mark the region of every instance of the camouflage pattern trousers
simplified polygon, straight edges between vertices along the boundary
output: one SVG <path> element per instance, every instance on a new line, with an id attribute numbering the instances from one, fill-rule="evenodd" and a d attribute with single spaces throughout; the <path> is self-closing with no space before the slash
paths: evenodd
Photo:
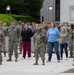
<path id="1" fill-rule="evenodd" d="M 2 42 L 3 46 L 2 44 L 3 52 L 6 53 L 5 44 L 5 40 Z"/>
<path id="2" fill-rule="evenodd" d="M 2 51 L 1 53 L 2 49 L 2 44 L 0 42 L 0 63 L 2 60 Z"/>
<path id="3" fill-rule="evenodd" d="M 40 46 L 35 45 L 35 60 L 39 60 L 39 55 L 43 61 L 44 59 L 45 61 L 45 51 L 46 53 L 45 46 L 44 45 Z"/>
<path id="4" fill-rule="evenodd" d="M 73 45 L 72 48 L 73 46 L 73 64 L 74 62 L 74 37 L 73 39 L 73 43 L 72 41 Z"/>
<path id="5" fill-rule="evenodd" d="M 20 38 L 19 43 L 19 51 L 22 52 L 22 38 Z"/>
<path id="6" fill-rule="evenodd" d="M 69 44 L 70 56 L 73 57 L 73 41 L 70 41 Z"/>
<path id="7" fill-rule="evenodd" d="M 8 48 L 8 53 L 9 57 L 12 57 L 13 53 L 14 50 L 15 59 L 16 58 L 18 58 L 18 42 L 16 41 L 9 41 Z"/>

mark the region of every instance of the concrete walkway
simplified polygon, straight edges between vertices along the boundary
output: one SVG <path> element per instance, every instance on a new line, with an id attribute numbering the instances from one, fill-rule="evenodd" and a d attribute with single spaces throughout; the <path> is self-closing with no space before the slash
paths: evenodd
<path id="1" fill-rule="evenodd" d="M 21 60 L 22 55 L 19 55 L 19 57 L 18 62 L 15 62 L 14 60 L 14 56 L 12 62 L 8 62 L 6 61 L 8 57 L 8 56 L 3 58 L 3 65 L 0 66 L 0 75 L 74 75 L 73 73 L 63 73 L 64 71 L 74 68 L 74 66 L 72 66 L 73 62 L 73 59 L 69 58 L 71 59 L 66 60 L 65 56 L 64 54 L 64 59 L 60 61 L 62 62 L 59 63 L 57 62 L 55 53 L 54 52 L 52 59 L 53 60 L 49 63 L 46 62 L 46 63 L 44 67 L 42 64 L 41 58 L 39 61 L 39 65 L 35 66 L 32 64 L 35 62 L 35 58 L 33 56 L 30 61 L 27 57 L 25 60 Z M 46 61 L 47 61 L 48 55 L 47 57 L 47 53 L 45 59 L 46 57 Z"/>

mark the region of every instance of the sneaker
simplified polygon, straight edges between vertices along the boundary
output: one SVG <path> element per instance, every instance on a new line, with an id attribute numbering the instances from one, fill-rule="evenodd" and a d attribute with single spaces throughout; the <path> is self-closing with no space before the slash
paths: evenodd
<path id="1" fill-rule="evenodd" d="M 35 57 L 35 56 L 36 55 L 32 56 Z"/>
<path id="2" fill-rule="evenodd" d="M 62 58 L 59 60 L 64 60 Z"/>
<path id="3" fill-rule="evenodd" d="M 60 60 L 58 60 L 58 63 L 60 63 Z"/>
<path id="4" fill-rule="evenodd" d="M 21 60 L 24 60 L 26 58 L 22 57 Z"/>
<path id="5" fill-rule="evenodd" d="M 52 62 L 48 60 L 47 62 Z"/>
<path id="6" fill-rule="evenodd" d="M 31 60 L 30 56 L 28 59 Z"/>
<path id="7" fill-rule="evenodd" d="M 68 60 L 68 58 L 65 59 Z"/>

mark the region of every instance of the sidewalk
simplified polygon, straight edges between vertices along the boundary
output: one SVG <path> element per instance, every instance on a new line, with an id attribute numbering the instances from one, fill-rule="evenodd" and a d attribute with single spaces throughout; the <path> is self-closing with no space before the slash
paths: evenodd
<path id="1" fill-rule="evenodd" d="M 74 66 L 72 66 L 73 62 L 73 58 L 72 60 L 71 58 L 67 60 L 66 61 L 65 56 L 64 54 L 64 59 L 60 61 L 62 62 L 59 63 L 57 62 L 55 53 L 53 53 L 52 61 L 49 63 L 46 62 L 45 67 L 44 65 L 43 67 L 41 59 L 39 61 L 39 65 L 35 66 L 36 65 L 33 65 L 35 61 L 35 58 L 32 57 L 30 61 L 27 57 L 25 60 L 21 60 L 22 55 L 19 55 L 19 57 L 18 62 L 15 62 L 14 60 L 14 56 L 12 62 L 8 62 L 6 61 L 8 57 L 4 57 L 3 60 L 3 65 L 0 66 L 0 75 L 74 75 L 74 73 L 63 73 L 64 71 L 74 68 Z M 47 55 L 46 53 L 46 61 L 47 61 L 48 56 Z"/>

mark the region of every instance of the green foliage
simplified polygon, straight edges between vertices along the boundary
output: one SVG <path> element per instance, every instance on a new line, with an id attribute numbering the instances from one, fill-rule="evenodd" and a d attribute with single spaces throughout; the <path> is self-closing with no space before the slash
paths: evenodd
<path id="1" fill-rule="evenodd" d="M 27 11 L 30 15 L 34 15 L 32 16 L 38 15 L 39 12 L 43 5 L 44 0 L 26 0 L 24 1 L 25 5 L 25 8 L 27 8 L 26 12 Z"/>
<path id="2" fill-rule="evenodd" d="M 17 20 L 19 21 L 20 20 L 24 22 L 28 22 L 26 21 L 33 22 L 37 22 L 39 21 L 30 16 L 26 16 L 18 15 L 10 15 L 13 17 Z"/>
<path id="3" fill-rule="evenodd" d="M 18 24 L 18 21 L 11 16 L 9 15 L 4 14 L 0 14 L 0 21 L 2 21 L 2 22 L 7 24 L 8 27 L 10 25 L 10 21 L 13 20 L 17 23 L 15 24 Z"/>
<path id="4" fill-rule="evenodd" d="M 35 18 L 37 18 L 37 16 L 39 16 L 39 12 L 43 5 L 43 1 L 45 0 L 1 0 L 0 5 L 0 13 L 6 13 L 6 9 L 7 5 L 10 5 L 11 9 L 11 13 L 14 14 L 26 14 L 31 16 Z M 38 17 L 38 18 L 39 18 L 40 17 Z"/>
<path id="5" fill-rule="evenodd" d="M 20 15 L 8 14 L 10 15 L 6 14 L 0 14 L 0 21 L 4 21 L 2 22 L 7 24 L 8 27 L 10 25 L 10 21 L 13 20 L 16 22 L 16 26 L 17 25 L 19 20 L 23 21 L 24 22 L 28 22 L 26 21 L 33 22 L 37 22 L 39 21 L 30 16 L 24 16 Z"/>
<path id="6" fill-rule="evenodd" d="M 28 8 L 30 12 L 35 11 L 36 12 L 40 12 L 38 11 L 42 8 L 43 4 L 43 1 L 45 0 L 26 0 L 23 2 L 27 3 L 26 7 Z"/>

